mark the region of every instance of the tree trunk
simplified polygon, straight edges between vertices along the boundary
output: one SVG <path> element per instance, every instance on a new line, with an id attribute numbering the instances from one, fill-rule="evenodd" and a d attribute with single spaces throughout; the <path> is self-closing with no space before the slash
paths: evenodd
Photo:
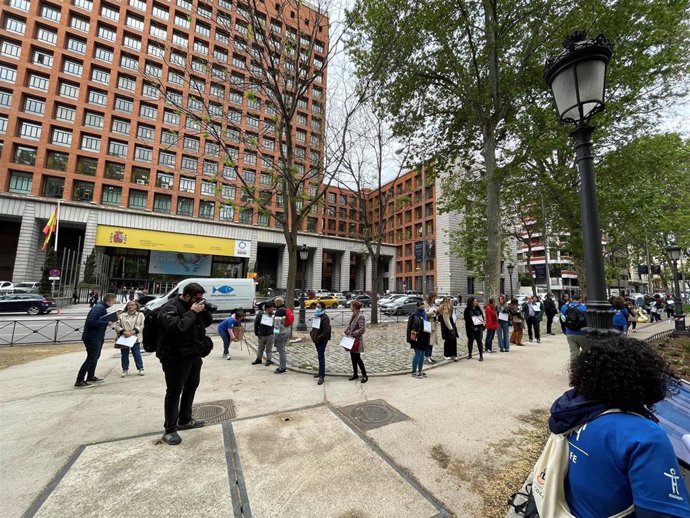
<path id="1" fill-rule="evenodd" d="M 372 258 L 371 285 L 372 283 L 371 298 L 371 313 L 370 320 L 371 324 L 378 324 L 378 308 L 377 304 L 378 300 L 378 293 L 377 289 L 378 285 L 378 268 L 379 254 L 375 254 L 371 256 Z"/>
<path id="2" fill-rule="evenodd" d="M 484 147 L 483 152 L 485 161 L 487 189 L 487 251 L 485 281 L 485 300 L 492 298 L 497 301 L 500 293 L 501 261 L 501 225 L 500 202 L 500 183 L 496 170 L 496 147 L 494 127 L 485 127 L 484 134 Z"/>
<path id="3" fill-rule="evenodd" d="M 587 295 L 587 290 L 586 273 L 584 265 L 584 258 L 574 255 L 572 258 L 575 269 L 578 276 L 579 284 L 579 289 L 581 296 L 585 299 Z"/>
<path id="4" fill-rule="evenodd" d="M 528 244 L 528 249 L 526 259 L 527 272 L 530 278 L 530 284 L 532 289 L 533 295 L 537 295 L 536 281 L 532 273 L 531 262 L 532 249 L 531 244 Z"/>
<path id="5" fill-rule="evenodd" d="M 297 266 L 297 255 L 296 234 L 293 239 L 292 233 L 289 233 L 292 242 L 288 241 L 286 245 L 286 250 L 289 256 L 288 263 L 288 274 L 287 279 L 285 303 L 287 307 L 294 308 L 294 294 L 296 286 Z"/>

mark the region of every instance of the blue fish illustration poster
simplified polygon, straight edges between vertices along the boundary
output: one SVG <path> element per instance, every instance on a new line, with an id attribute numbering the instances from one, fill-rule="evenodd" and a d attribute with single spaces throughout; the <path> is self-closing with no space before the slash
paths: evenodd
<path id="1" fill-rule="evenodd" d="M 149 266 L 149 273 L 172 275 L 181 275 L 210 276 L 212 264 L 212 256 L 208 255 L 177 252 L 171 252 L 151 251 Z"/>

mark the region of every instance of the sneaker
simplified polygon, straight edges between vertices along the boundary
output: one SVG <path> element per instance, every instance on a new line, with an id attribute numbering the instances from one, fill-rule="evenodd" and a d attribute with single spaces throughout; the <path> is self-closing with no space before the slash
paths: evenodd
<path id="1" fill-rule="evenodd" d="M 222 356 L 222 358 L 226 358 L 228 357 L 228 353 L 223 353 Z"/>
<path id="2" fill-rule="evenodd" d="M 322 385 L 324 383 L 324 379 L 323 377 L 319 377 L 317 384 L 318 385 Z"/>
<path id="3" fill-rule="evenodd" d="M 362 383 L 366 383 L 368 381 L 368 377 L 367 376 L 363 376 L 361 382 Z"/>
<path id="4" fill-rule="evenodd" d="M 145 374 L 143 367 L 142 369 L 139 369 L 138 372 L 139 376 L 144 376 Z"/>
<path id="5" fill-rule="evenodd" d="M 256 359 L 252 362 L 251 363 L 252 365 L 256 365 L 264 363 L 261 361 L 263 360 L 256 358 L 258 359 Z"/>
<path id="6" fill-rule="evenodd" d="M 452 357 L 452 359 L 454 362 L 458 362 L 459 360 L 460 359 L 456 356 Z"/>
<path id="7" fill-rule="evenodd" d="M 198 420 L 192 419 L 187 423 L 182 425 L 178 425 L 178 430 L 185 430 L 199 428 L 203 427 L 205 425 L 205 421 L 201 420 Z"/>
<path id="8" fill-rule="evenodd" d="M 128 371 L 127 370 L 123 370 L 121 376 L 123 378 L 127 376 L 128 375 Z"/>
<path id="9" fill-rule="evenodd" d="M 422 375 L 421 374 L 421 373 L 416 372 L 412 374 L 413 377 L 417 379 L 423 379 Z"/>
<path id="10" fill-rule="evenodd" d="M 286 373 L 287 369 L 285 369 L 277 368 L 274 372 L 274 374 L 281 374 Z"/>
<path id="11" fill-rule="evenodd" d="M 85 388 L 93 386 L 91 385 L 85 381 L 79 381 L 74 384 L 75 389 L 76 388 Z"/>
<path id="12" fill-rule="evenodd" d="M 183 441 L 177 432 L 173 432 L 168 434 L 164 434 L 162 437 L 162 441 L 168 444 L 169 445 L 178 445 Z"/>
<path id="13" fill-rule="evenodd" d="M 418 374 L 423 378 L 426 378 L 427 376 L 426 372 L 423 371 Z"/>
<path id="14" fill-rule="evenodd" d="M 480 356 L 478 360 L 478 361 L 483 362 L 483 357 Z"/>
<path id="15" fill-rule="evenodd" d="M 231 358 L 228 354 L 226 359 L 228 360 L 231 360 Z"/>
<path id="16" fill-rule="evenodd" d="M 269 362 L 268 360 L 265 364 L 265 366 L 270 366 L 274 364 L 273 362 L 269 360 Z"/>
<path id="17" fill-rule="evenodd" d="M 448 361 L 451 360 L 451 357 L 445 356 L 444 355 L 444 359 Z"/>
<path id="18" fill-rule="evenodd" d="M 533 342 L 533 339 L 531 338 L 528 339 L 529 342 Z"/>
<path id="19" fill-rule="evenodd" d="M 102 382 L 105 380 L 100 378 L 94 376 L 94 377 L 86 379 L 87 382 Z"/>
<path id="20" fill-rule="evenodd" d="M 358 375 L 354 375 L 350 377 L 349 376 L 348 380 L 351 381 L 358 379 L 359 377 Z"/>
<path id="21" fill-rule="evenodd" d="M 538 339 L 535 341 L 539 344 L 542 342 L 540 341 L 542 340 Z"/>

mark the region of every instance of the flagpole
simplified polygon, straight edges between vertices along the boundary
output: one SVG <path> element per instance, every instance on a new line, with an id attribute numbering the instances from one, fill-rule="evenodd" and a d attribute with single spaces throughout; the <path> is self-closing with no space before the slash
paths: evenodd
<path id="1" fill-rule="evenodd" d="M 57 200 L 56 222 L 55 235 L 54 250 L 57 254 L 58 248 L 58 236 L 59 232 L 60 210 L 60 199 Z"/>

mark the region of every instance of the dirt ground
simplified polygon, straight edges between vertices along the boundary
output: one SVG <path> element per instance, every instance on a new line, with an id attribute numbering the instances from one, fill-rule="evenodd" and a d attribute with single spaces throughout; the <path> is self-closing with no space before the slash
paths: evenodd
<path id="1" fill-rule="evenodd" d="M 16 365 L 18 365 L 45 358 L 62 354 L 84 350 L 84 345 L 81 343 L 74 343 L 70 344 L 51 344 L 8 346 L 0 348 L 0 370 Z"/>
<path id="2" fill-rule="evenodd" d="M 678 374 L 683 378 L 688 379 L 690 376 L 690 337 L 666 337 L 654 342 L 653 343 L 661 354 L 670 364 L 674 366 Z"/>

